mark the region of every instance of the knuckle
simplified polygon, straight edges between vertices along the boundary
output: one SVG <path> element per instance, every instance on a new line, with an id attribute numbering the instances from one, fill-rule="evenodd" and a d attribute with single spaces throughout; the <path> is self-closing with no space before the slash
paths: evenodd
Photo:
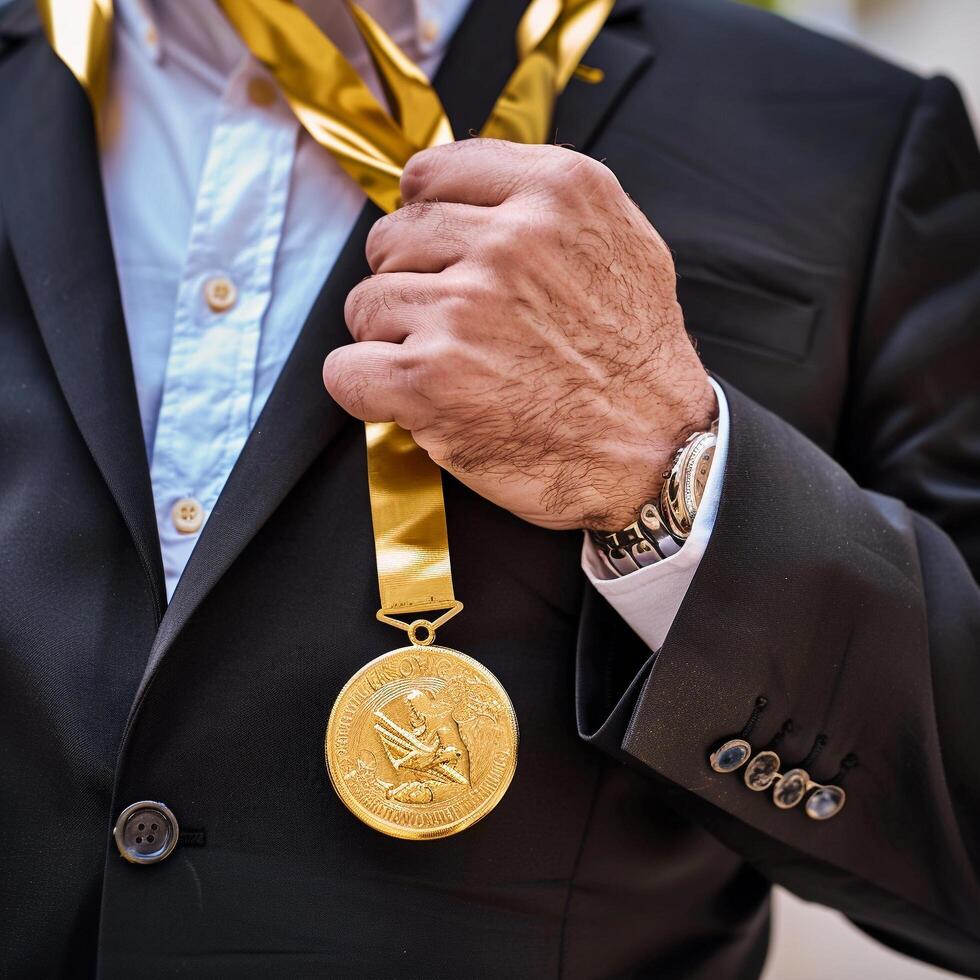
<path id="1" fill-rule="evenodd" d="M 528 257 L 534 253 L 536 228 L 542 215 L 548 213 L 528 209 L 520 202 L 508 202 L 496 209 L 492 220 L 485 223 L 474 243 L 474 250 L 484 265 L 494 267 L 510 261 L 516 256 Z"/>
<path id="2" fill-rule="evenodd" d="M 453 277 L 449 288 L 442 299 L 441 310 L 445 322 L 453 328 L 465 327 L 468 323 L 474 320 L 474 311 L 486 307 L 491 297 L 491 291 L 486 274 L 472 273 L 468 274 L 458 274 Z"/>
<path id="3" fill-rule="evenodd" d="M 587 183 L 593 192 L 611 197 L 621 193 L 621 186 L 616 176 L 611 169 L 601 162 L 589 157 L 584 157 L 585 162 L 584 167 Z"/>
<path id="4" fill-rule="evenodd" d="M 343 356 L 343 348 L 339 348 L 326 358 L 323 367 L 323 379 L 325 386 L 335 400 L 346 407 L 353 407 L 363 400 L 363 390 L 359 386 L 359 376 L 350 368 L 347 358 Z"/>
<path id="5" fill-rule="evenodd" d="M 459 206 L 434 202 L 431 213 L 432 221 L 432 236 L 442 249 L 457 253 L 464 251 L 470 229 L 469 224 L 460 213 Z"/>
<path id="6" fill-rule="evenodd" d="M 598 192 L 610 190 L 618 183 L 611 170 L 602 163 L 582 153 L 559 149 L 562 158 L 555 161 L 553 176 L 556 185 L 563 194 L 572 193 L 593 196 Z"/>
<path id="7" fill-rule="evenodd" d="M 479 136 L 470 136 L 447 145 L 453 152 L 465 155 L 474 154 L 482 156 L 494 155 L 499 156 L 509 154 L 524 149 L 517 144 L 504 140 Z"/>
<path id="8" fill-rule="evenodd" d="M 413 155 L 404 166 L 400 182 L 402 199 L 408 203 L 423 195 L 433 176 L 440 147 L 429 148 Z"/>
<path id="9" fill-rule="evenodd" d="M 372 271 L 376 271 L 378 266 L 382 263 L 390 247 L 391 215 L 385 215 L 374 223 L 369 232 L 365 245 L 365 255 Z"/>
<path id="10" fill-rule="evenodd" d="M 390 216 L 393 222 L 416 222 L 427 217 L 440 206 L 438 202 L 430 200 L 422 199 L 405 204 Z"/>
<path id="11" fill-rule="evenodd" d="M 565 148 L 550 144 L 533 147 L 534 157 L 531 163 L 535 171 L 544 182 L 555 183 L 561 181 L 578 154 L 571 152 Z"/>
<path id="12" fill-rule="evenodd" d="M 425 362 L 427 366 L 427 376 L 430 380 L 434 378 L 445 378 L 453 373 L 457 352 L 457 345 L 449 334 L 445 330 L 432 337 L 425 346 Z"/>
<path id="13" fill-rule="evenodd" d="M 433 300 L 432 290 L 423 286 L 405 284 L 397 287 L 392 293 L 392 298 L 401 305 L 409 307 L 417 307 L 429 305 Z"/>
<path id="14" fill-rule="evenodd" d="M 577 154 L 577 164 L 589 178 L 604 183 L 608 183 L 614 180 L 612 172 L 605 164 L 598 160 L 585 154 Z"/>
<path id="15" fill-rule="evenodd" d="M 363 281 L 353 288 L 348 295 L 345 302 L 344 313 L 346 323 L 352 335 L 359 339 L 374 318 L 384 301 L 384 293 L 376 279 L 372 277 Z"/>
<path id="16" fill-rule="evenodd" d="M 522 231 L 526 231 L 526 217 L 516 213 L 502 213 L 485 231 L 480 240 L 480 247 L 485 256 L 492 260 L 498 260 L 501 256 L 509 253 L 513 248 L 515 241 Z"/>
<path id="17" fill-rule="evenodd" d="M 450 368 L 452 356 L 452 346 L 448 339 L 440 336 L 430 336 L 422 343 L 417 343 L 404 352 L 401 364 L 406 382 L 414 393 L 431 400 L 435 395 Z"/>

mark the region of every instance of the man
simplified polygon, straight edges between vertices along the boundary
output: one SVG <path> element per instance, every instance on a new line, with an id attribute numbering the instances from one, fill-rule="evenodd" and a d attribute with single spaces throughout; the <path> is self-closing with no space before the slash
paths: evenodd
<path id="1" fill-rule="evenodd" d="M 558 102 L 552 126 L 560 148 L 468 141 L 419 153 L 403 176 L 404 210 L 384 219 L 323 149 L 305 135 L 269 77 L 212 4 L 117 1 L 112 72 L 96 130 L 86 94 L 23 6 L 8 15 L 0 63 L 0 397 L 2 970 L 5 976 L 386 976 L 404 968 L 430 976 L 755 977 L 763 966 L 771 882 L 838 909 L 879 940 L 958 972 L 980 971 L 978 718 L 980 514 L 980 158 L 958 94 L 946 80 L 924 80 L 765 15 L 721 2 L 620 2 Z M 383 836 L 355 819 L 333 794 L 323 762 L 323 726 L 345 680 L 396 641 L 374 617 L 378 604 L 362 427 L 350 417 L 402 423 L 443 468 L 454 578 L 467 609 L 439 637 L 485 663 L 512 696 L 522 731 L 516 777 L 494 812 L 460 834 L 424 844 Z M 367 8 L 434 81 L 458 135 L 479 129 L 513 67 L 522 0 L 427 3 L 381 0 Z M 718 445 L 690 537 L 669 559 L 614 571 L 582 529 L 616 533 L 637 520 L 688 434 L 708 430 L 718 414 Z M 754 793 L 719 745 L 737 740 L 778 755 L 782 776 Z M 776 805 L 794 767 L 847 794 L 843 809 Z M 371 66 L 339 4 L 305 5 L 369 79 Z"/>

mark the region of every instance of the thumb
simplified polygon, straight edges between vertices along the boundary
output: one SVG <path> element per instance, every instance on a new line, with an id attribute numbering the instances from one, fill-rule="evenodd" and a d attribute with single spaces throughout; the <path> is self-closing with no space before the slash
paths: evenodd
<path id="1" fill-rule="evenodd" d="M 323 367 L 323 380 L 328 393 L 348 413 L 363 421 L 387 422 L 394 421 L 406 428 L 414 413 L 415 398 L 407 382 L 400 345 L 381 341 L 365 341 L 336 348 L 326 358 Z"/>

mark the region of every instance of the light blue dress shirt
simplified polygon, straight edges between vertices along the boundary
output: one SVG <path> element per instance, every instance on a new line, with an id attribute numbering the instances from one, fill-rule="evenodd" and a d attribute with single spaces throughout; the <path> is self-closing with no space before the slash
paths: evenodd
<path id="1" fill-rule="evenodd" d="M 212 0 L 116 0 L 117 21 L 110 89 L 99 132 L 103 178 L 147 450 L 168 593 L 171 597 L 193 548 L 318 293 L 365 203 L 361 190 L 302 129 L 263 66 L 253 59 Z M 674 558 L 613 580 L 588 543 L 583 548 L 584 571 L 653 648 L 660 646 L 697 566 L 713 522 L 725 461 L 727 421 L 722 403 L 721 442 L 693 537 Z M 363 4 L 431 78 L 469 0 L 362 0 Z M 312 0 L 303 5 L 380 95 L 370 60 L 341 2 Z"/>

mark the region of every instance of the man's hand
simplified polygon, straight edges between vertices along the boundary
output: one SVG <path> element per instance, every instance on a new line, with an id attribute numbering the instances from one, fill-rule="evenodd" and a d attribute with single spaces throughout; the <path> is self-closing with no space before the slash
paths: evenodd
<path id="1" fill-rule="evenodd" d="M 324 365 L 324 381 L 331 395 L 354 416 L 367 421 L 396 421 L 438 463 L 476 492 L 532 523 L 553 528 L 619 529 L 634 519 L 642 504 L 658 492 L 672 453 L 690 431 L 709 426 L 717 400 L 685 330 L 676 297 L 674 265 L 666 245 L 605 166 L 567 149 L 474 139 L 423 151 L 408 161 L 401 184 L 405 206 L 375 223 L 367 241 L 367 257 L 374 275 L 351 290 L 344 315 L 356 343 L 331 352 Z"/>

